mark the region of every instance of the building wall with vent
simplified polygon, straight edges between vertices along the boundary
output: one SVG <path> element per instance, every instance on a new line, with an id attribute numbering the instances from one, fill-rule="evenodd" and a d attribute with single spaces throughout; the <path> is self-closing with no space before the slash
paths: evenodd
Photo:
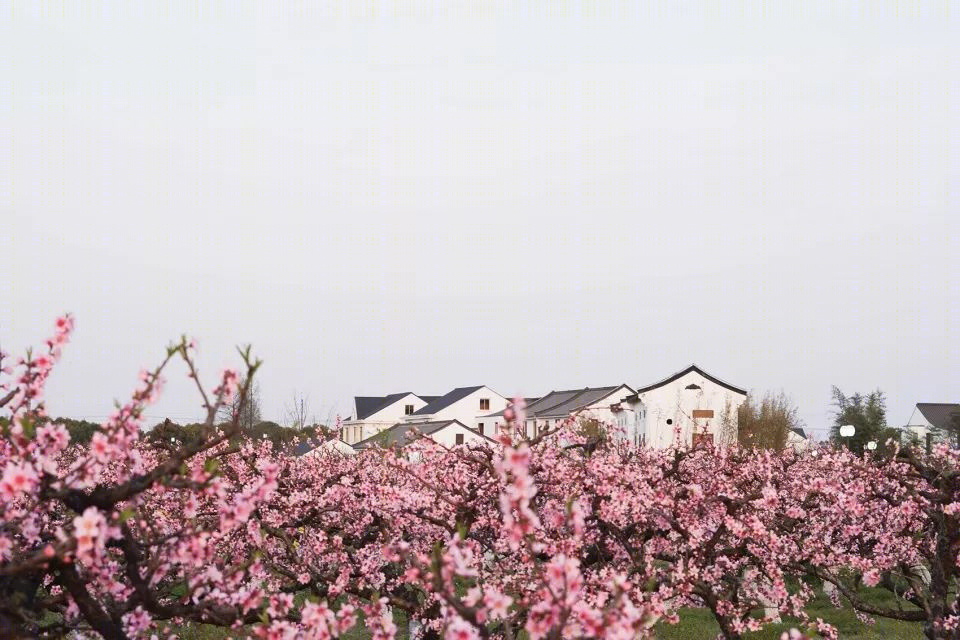
<path id="1" fill-rule="evenodd" d="M 714 383 L 694 370 L 674 381 L 639 394 L 639 398 L 646 408 L 646 444 L 655 448 L 666 448 L 677 442 L 683 446 L 691 446 L 695 440 L 705 438 L 719 445 L 733 444 L 737 438 L 737 411 L 746 396 Z"/>

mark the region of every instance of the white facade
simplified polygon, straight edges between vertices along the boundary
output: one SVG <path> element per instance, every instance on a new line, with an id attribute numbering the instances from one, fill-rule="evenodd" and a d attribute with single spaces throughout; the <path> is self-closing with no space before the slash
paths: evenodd
<path id="1" fill-rule="evenodd" d="M 708 438 L 718 445 L 733 444 L 737 439 L 737 412 L 746 397 L 746 391 L 732 386 L 692 365 L 686 369 L 660 382 L 637 390 L 637 399 L 646 408 L 645 441 L 652 448 L 666 448 L 677 442 L 682 446 L 691 446 L 695 438 Z"/>
<path id="2" fill-rule="evenodd" d="M 331 454 L 340 455 L 354 455 L 358 452 L 350 445 L 339 438 L 335 438 L 324 442 L 304 455 L 309 456 L 327 455 Z"/>
<path id="3" fill-rule="evenodd" d="M 802 452 L 808 449 L 811 444 L 810 440 L 806 436 L 801 434 L 794 430 L 790 430 L 787 435 L 786 446 L 795 450 L 795 451 Z"/>
<path id="4" fill-rule="evenodd" d="M 341 426 L 341 439 L 348 444 L 353 445 L 382 431 L 401 421 L 404 417 L 421 409 L 428 403 L 414 393 L 406 393 L 383 397 L 384 402 L 372 413 L 360 418 L 365 412 L 361 410 L 361 401 L 368 398 L 355 398 L 355 419 L 344 421 Z"/>
<path id="5" fill-rule="evenodd" d="M 905 427 L 907 431 L 908 436 L 920 443 L 925 443 L 928 434 L 932 433 L 934 426 L 930 423 L 919 409 L 915 407 Z"/>
<path id="6" fill-rule="evenodd" d="M 952 440 L 947 435 L 953 427 L 955 417 L 960 414 L 960 404 L 954 403 L 917 403 L 904 429 L 905 441 L 926 448 Z"/>
<path id="7" fill-rule="evenodd" d="M 910 441 L 918 444 L 925 447 L 928 439 L 933 443 L 934 437 L 934 427 L 917 407 L 915 407 L 905 427 L 907 437 Z"/>
<path id="8" fill-rule="evenodd" d="M 509 402 L 500 394 L 485 386 L 456 389 L 422 409 L 429 412 L 432 405 L 438 408 L 430 413 L 419 413 L 403 416 L 402 422 L 433 422 L 445 420 L 457 420 L 463 424 L 479 431 L 479 424 L 483 423 L 483 434 L 492 437 L 495 433 L 492 421 L 488 414 L 503 411 Z"/>
<path id="9" fill-rule="evenodd" d="M 443 427 L 423 437 L 443 447 L 450 448 L 485 443 L 491 445 L 495 442 L 468 428 L 460 422 L 454 421 Z M 422 458 L 421 454 L 415 446 L 404 450 L 406 457 L 412 461 L 417 462 Z"/>
<path id="10" fill-rule="evenodd" d="M 541 431 L 558 426 L 573 415 L 579 420 L 595 420 L 604 425 L 611 425 L 623 430 L 625 436 L 633 441 L 637 430 L 642 430 L 642 408 L 626 401 L 636 393 L 628 385 L 616 387 L 587 388 L 578 390 L 553 391 L 529 405 L 524 427 L 527 437 L 532 437 Z"/>
<path id="11" fill-rule="evenodd" d="M 474 430 L 466 428 L 462 423 L 453 422 L 448 425 L 432 433 L 427 437 L 437 443 L 448 448 L 460 445 L 469 445 L 475 443 L 492 443 L 491 439 L 480 435 Z"/>

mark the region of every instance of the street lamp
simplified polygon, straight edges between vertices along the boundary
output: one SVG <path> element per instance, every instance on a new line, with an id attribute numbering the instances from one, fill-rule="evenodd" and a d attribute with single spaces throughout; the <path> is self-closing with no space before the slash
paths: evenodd
<path id="1" fill-rule="evenodd" d="M 877 446 L 877 445 L 876 441 L 870 441 L 866 444 L 866 448 L 871 451 L 876 450 Z"/>
<path id="2" fill-rule="evenodd" d="M 852 425 L 841 425 L 839 432 L 840 436 L 846 438 L 852 437 L 855 433 L 855 427 Z"/>

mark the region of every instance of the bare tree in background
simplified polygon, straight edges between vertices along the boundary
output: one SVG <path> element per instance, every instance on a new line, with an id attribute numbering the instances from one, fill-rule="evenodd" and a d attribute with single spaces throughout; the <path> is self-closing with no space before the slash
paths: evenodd
<path id="1" fill-rule="evenodd" d="M 304 429 L 317 423 L 316 417 L 310 412 L 309 397 L 294 391 L 293 395 L 292 404 L 286 407 L 286 425 L 292 428 L 300 430 Z"/>
<path id="2" fill-rule="evenodd" d="M 778 450 L 785 448 L 790 431 L 803 425 L 798 415 L 798 409 L 791 398 L 782 391 L 778 393 L 770 391 L 760 398 L 749 395 L 739 408 L 737 418 L 740 445 Z"/>
<path id="3" fill-rule="evenodd" d="M 237 422 L 242 432 L 249 432 L 262 421 L 260 388 L 258 383 L 254 381 L 245 397 L 237 396 L 231 401 L 220 407 L 217 416 L 219 422 L 232 422 L 234 415 L 238 417 Z M 245 384 L 245 380 L 241 385 Z"/>

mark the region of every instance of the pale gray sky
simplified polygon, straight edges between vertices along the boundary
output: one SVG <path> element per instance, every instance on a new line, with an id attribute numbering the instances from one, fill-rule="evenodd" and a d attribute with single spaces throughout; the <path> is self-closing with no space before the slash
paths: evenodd
<path id="1" fill-rule="evenodd" d="M 960 162 L 958 158 L 958 8 L 947 2 L 658 3 L 630 2 L 415 2 L 283 2 L 266 11 L 235 7 L 237 3 L 2 3 L 0 154 L 0 343 L 16 351 L 45 337 L 56 313 L 71 309 L 79 321 L 75 340 L 49 386 L 52 414 L 99 417 L 132 389 L 138 369 L 159 359 L 164 344 L 184 331 L 198 338 L 209 383 L 239 342 L 251 342 L 266 361 L 261 378 L 267 416 L 278 417 L 294 389 L 308 393 L 317 414 L 351 413 L 350 396 L 410 390 L 428 394 L 482 382 L 504 393 L 538 394 L 560 387 L 650 383 L 694 361 L 719 377 L 753 389 L 782 388 L 794 395 L 810 428 L 828 425 L 830 384 L 852 391 L 880 387 L 889 393 L 891 423 L 902 424 L 916 401 L 960 401 L 960 221 Z M 185 419 L 199 415 L 181 369 L 174 369 L 168 393 L 150 415 Z"/>

